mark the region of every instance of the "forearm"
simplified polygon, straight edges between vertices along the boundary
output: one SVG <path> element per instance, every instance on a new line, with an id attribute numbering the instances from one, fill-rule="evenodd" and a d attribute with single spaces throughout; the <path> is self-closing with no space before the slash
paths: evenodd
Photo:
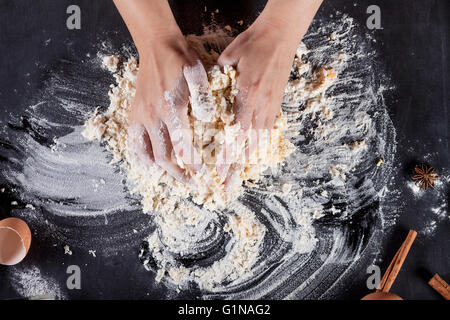
<path id="1" fill-rule="evenodd" d="M 265 24 L 272 27 L 281 33 L 278 35 L 285 40 L 292 41 L 298 44 L 307 31 L 313 19 L 323 0 L 269 0 L 265 8 L 255 23 L 258 24 Z"/>
<path id="2" fill-rule="evenodd" d="M 157 39 L 178 37 L 182 36 L 181 32 L 174 18 L 167 0 L 114 0 L 115 4 L 126 24 L 132 36 L 138 50 L 147 47 L 149 43 Z"/>

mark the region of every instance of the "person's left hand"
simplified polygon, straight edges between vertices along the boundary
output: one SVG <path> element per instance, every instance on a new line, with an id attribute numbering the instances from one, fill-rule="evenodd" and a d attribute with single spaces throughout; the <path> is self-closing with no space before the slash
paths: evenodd
<path id="1" fill-rule="evenodd" d="M 281 35 L 280 27 L 264 20 L 258 21 L 247 30 L 239 35 L 225 50 L 221 55 L 218 61 L 219 65 L 233 65 L 238 71 L 237 86 L 239 93 L 236 97 L 234 106 L 235 122 L 240 124 L 241 130 L 236 142 L 238 145 L 244 142 L 248 136 L 258 137 L 264 129 L 269 130 L 273 128 L 276 117 L 280 114 L 283 95 L 289 76 L 298 43 L 298 40 L 293 40 Z M 223 177 L 229 176 L 224 184 L 229 184 L 231 175 L 230 164 L 224 159 L 218 166 L 218 173 Z M 253 143 L 246 149 L 246 158 L 256 149 L 256 139 L 251 139 Z M 225 146 L 226 150 L 231 150 L 232 146 Z M 223 158 L 227 152 L 222 152 Z"/>

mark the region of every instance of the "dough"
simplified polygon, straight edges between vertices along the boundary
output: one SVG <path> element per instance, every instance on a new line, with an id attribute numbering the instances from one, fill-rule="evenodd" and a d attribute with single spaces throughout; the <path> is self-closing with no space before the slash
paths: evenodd
<path id="1" fill-rule="evenodd" d="M 87 139 L 105 141 L 113 156 L 113 162 L 122 161 L 132 183 L 134 192 L 142 196 L 142 203 L 144 212 L 160 211 L 173 212 L 181 202 L 189 198 L 196 203 L 210 210 L 221 209 L 234 200 L 242 193 L 242 185 L 246 180 L 255 183 L 260 179 L 262 173 L 269 168 L 274 168 L 294 151 L 294 146 L 282 136 L 287 127 L 287 120 L 282 116 L 278 117 L 273 129 L 269 132 L 259 133 L 256 152 L 248 157 L 245 156 L 245 142 L 238 146 L 234 145 L 231 157 L 232 163 L 240 164 L 233 166 L 233 185 L 226 191 L 223 183 L 225 178 L 218 175 L 216 167 L 222 145 L 236 142 L 236 137 L 240 129 L 239 124 L 234 124 L 233 104 L 238 91 L 236 87 L 237 73 L 233 67 L 227 65 L 223 69 L 215 65 L 208 70 L 209 87 L 197 92 L 191 88 L 192 94 L 188 112 L 195 145 L 201 156 L 202 168 L 197 173 L 189 172 L 182 160 L 177 158 L 177 162 L 192 176 L 195 182 L 195 188 L 180 183 L 155 164 L 151 162 L 140 151 L 139 144 L 143 143 L 143 130 L 130 128 L 128 117 L 135 92 L 138 69 L 138 64 L 135 58 L 130 58 L 114 76 L 117 83 L 109 92 L 111 102 L 107 111 L 103 115 L 97 111 L 85 124 L 83 134 Z M 108 57 L 103 59 L 106 67 L 112 71 L 117 70 L 118 57 Z M 251 134 L 248 143 L 255 139 Z"/>
<path id="2" fill-rule="evenodd" d="M 189 118 L 195 143 L 202 157 L 203 167 L 194 177 L 197 187 L 193 189 L 177 181 L 139 152 L 139 147 L 144 141 L 142 128 L 129 126 L 128 117 L 135 93 L 138 65 L 134 57 L 116 67 L 117 57 L 103 59 L 107 69 L 118 70 L 114 75 L 116 81 L 109 93 L 111 104 L 104 114 L 97 110 L 85 124 L 83 135 L 89 139 L 102 141 L 112 153 L 112 162 L 120 165 L 128 176 L 131 192 L 141 195 L 143 211 L 152 214 L 156 228 L 146 239 L 147 248 L 142 248 L 139 256 L 146 269 L 157 270 L 156 281 L 164 279 L 176 285 L 177 290 L 195 282 L 200 288 L 212 291 L 249 279 L 257 266 L 263 268 L 264 262 L 260 260 L 267 228 L 244 202 L 235 200 L 243 193 L 242 184 L 249 188 L 259 187 L 258 181 L 266 169 L 278 167 L 294 150 L 293 144 L 284 137 L 284 132 L 294 141 L 301 141 L 299 135 L 303 123 L 299 114 L 299 105 L 304 106 L 302 113 L 305 117 L 324 121 L 315 133 L 322 139 L 328 128 L 328 119 L 333 118 L 333 112 L 324 93 L 336 79 L 336 72 L 330 67 L 316 68 L 302 58 L 309 53 L 303 43 L 299 46 L 292 70 L 298 76 L 291 79 L 286 88 L 284 98 L 286 114 L 289 118 L 289 129 L 285 116 L 279 116 L 270 134 L 259 140 L 258 152 L 249 159 L 245 159 L 242 144 L 233 155 L 233 160 L 243 165 L 235 173 L 235 183 L 229 192 L 225 192 L 222 178 L 217 175 L 215 163 L 217 159 L 215 151 L 225 143 L 234 141 L 239 128 L 234 122 L 232 108 L 235 97 L 238 93 L 236 88 L 237 72 L 229 65 L 222 69 L 215 65 L 219 54 L 209 46 L 224 40 L 223 48 L 232 40 L 218 30 L 199 36 L 187 36 L 188 42 L 197 53 L 208 71 L 208 85 L 201 88 L 191 84 L 191 102 L 189 106 Z M 271 180 L 269 173 L 260 181 L 265 193 L 285 198 L 287 204 L 296 210 L 289 211 L 273 203 L 275 212 L 280 215 L 282 221 L 291 221 L 285 226 L 280 226 L 284 241 L 292 243 L 292 250 L 296 253 L 311 252 L 316 242 L 312 221 L 322 215 L 321 206 L 312 201 L 303 201 L 303 190 L 293 184 L 292 176 L 280 177 L 280 169 L 272 173 L 277 181 Z M 225 234 L 229 239 L 224 248 L 225 254 L 208 265 L 185 266 L 178 258 L 191 258 L 205 252 L 206 247 L 216 241 L 215 236 Z M 300 166 L 292 156 L 289 166 L 291 171 Z M 269 196 L 264 205 L 273 206 Z M 163 96 L 170 103 L 170 92 Z M 178 159 L 180 166 L 184 167 L 183 162 Z M 318 161 L 319 165 L 327 161 Z"/>

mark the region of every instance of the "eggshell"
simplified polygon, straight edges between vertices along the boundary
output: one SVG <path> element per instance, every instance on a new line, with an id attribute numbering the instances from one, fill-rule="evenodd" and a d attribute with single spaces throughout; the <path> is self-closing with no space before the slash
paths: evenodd
<path id="1" fill-rule="evenodd" d="M 360 300 L 403 300 L 402 298 L 395 294 L 388 292 L 377 291 L 367 295 Z"/>
<path id="2" fill-rule="evenodd" d="M 5 265 L 15 265 L 23 260 L 28 252 L 31 244 L 31 232 L 27 224 L 23 220 L 16 218 L 8 218 L 0 221 L 0 264 Z"/>

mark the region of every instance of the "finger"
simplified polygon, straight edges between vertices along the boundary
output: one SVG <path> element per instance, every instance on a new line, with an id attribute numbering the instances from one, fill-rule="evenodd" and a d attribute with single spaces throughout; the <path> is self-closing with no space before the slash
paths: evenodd
<path id="1" fill-rule="evenodd" d="M 234 164 L 235 159 L 240 156 L 244 151 L 244 156 L 237 160 L 244 163 L 247 156 L 248 158 L 248 153 L 245 144 L 247 140 L 249 134 L 252 130 L 249 129 L 244 132 L 242 130 L 237 137 L 231 143 L 227 143 L 223 144 L 219 150 L 219 154 L 217 158 L 217 172 L 222 178 L 226 178 L 230 169 Z"/>
<path id="2" fill-rule="evenodd" d="M 165 123 L 167 127 L 174 152 L 186 167 L 195 172 L 202 168 L 202 164 L 201 157 L 194 145 L 193 136 L 187 113 L 187 108 L 183 109 L 180 109 L 180 111 L 168 118 Z M 186 113 L 182 111 L 181 110 L 186 110 Z"/>
<path id="3" fill-rule="evenodd" d="M 199 59 L 195 65 L 186 66 L 183 68 L 183 72 L 190 94 L 191 107 L 193 116 L 197 119 L 204 122 L 213 122 L 215 119 L 215 109 L 212 94 L 209 88 L 209 84 L 207 74 L 202 63 Z"/>
<path id="4" fill-rule="evenodd" d="M 239 138 L 236 136 L 236 126 L 230 127 L 225 127 L 223 139 L 224 140 L 219 142 L 220 144 L 215 151 L 216 153 L 216 163 L 217 172 L 224 180 L 227 176 L 227 173 L 230 167 L 236 159 L 243 151 L 240 143 L 242 143 L 242 138 Z M 237 131 L 237 135 L 241 135 L 241 130 Z"/>
<path id="5" fill-rule="evenodd" d="M 264 123 L 264 128 L 270 130 L 272 130 L 274 127 L 275 121 L 277 117 L 278 116 L 274 114 L 272 115 L 268 115 Z"/>
<path id="6" fill-rule="evenodd" d="M 229 47 L 228 48 L 224 50 L 217 61 L 218 65 L 222 67 L 226 65 L 236 66 L 238 64 L 239 60 L 235 55 L 231 54 L 231 49 L 233 48 Z"/>
<path id="7" fill-rule="evenodd" d="M 190 90 L 195 86 L 199 85 L 200 86 L 204 87 L 208 87 L 209 83 L 208 84 L 208 79 L 206 71 L 201 61 L 197 60 L 195 64 L 191 65 L 188 65 L 183 68 L 183 73 Z"/>
<path id="8" fill-rule="evenodd" d="M 219 155 L 217 163 L 217 172 L 220 177 L 225 178 L 226 178 L 228 171 L 229 170 L 231 161 L 227 158 L 231 157 L 228 155 L 231 153 L 230 148 L 233 146 L 229 145 L 224 145 L 219 152 Z"/>
<path id="9" fill-rule="evenodd" d="M 248 138 L 249 132 L 252 126 L 252 120 L 254 116 L 254 112 L 252 106 L 246 105 L 247 103 L 244 93 L 237 96 L 235 102 L 234 109 L 235 119 L 235 123 L 240 125 L 240 129 L 236 141 L 237 152 L 242 152 L 245 144 Z M 248 155 L 246 152 L 246 156 Z"/>
<path id="10" fill-rule="evenodd" d="M 250 164 L 256 164 L 257 158 L 252 157 L 258 152 L 259 145 L 264 141 L 266 132 L 265 127 L 265 118 L 266 120 L 265 112 L 259 112 L 255 111 L 252 120 L 252 126 L 247 135 L 248 136 L 248 140 L 246 152 L 246 156 Z"/>
<path id="11" fill-rule="evenodd" d="M 128 129 L 128 152 L 132 159 L 138 159 L 145 166 L 149 166 L 154 163 L 154 156 L 151 143 L 147 132 L 144 126 L 139 124 L 132 124 Z"/>
<path id="12" fill-rule="evenodd" d="M 223 144 L 218 148 L 217 153 L 217 158 L 216 156 L 217 162 L 217 171 L 218 175 L 224 179 L 227 177 L 227 173 L 233 160 L 233 156 L 234 152 L 233 148 L 235 147 L 233 142 L 228 142 L 229 139 L 226 136 Z"/>
<path id="13" fill-rule="evenodd" d="M 229 193 L 235 188 L 240 181 L 240 173 L 242 166 L 239 164 L 233 164 L 230 168 L 224 183 L 225 189 L 226 192 Z"/>
<path id="14" fill-rule="evenodd" d="M 267 129 L 272 130 L 275 124 L 276 119 L 281 115 L 282 98 L 275 102 L 275 108 L 271 108 L 269 112 L 267 112 L 267 114 L 264 126 Z"/>
<path id="15" fill-rule="evenodd" d="M 238 95 L 235 100 L 235 103 L 233 107 L 235 116 L 234 122 L 240 126 L 240 128 L 237 137 L 229 137 L 225 137 L 225 142 L 218 152 L 218 158 L 217 169 L 218 173 L 221 177 L 226 178 L 230 166 L 235 158 L 235 156 L 239 154 L 243 151 L 248 131 L 251 126 L 251 122 L 253 111 L 245 110 L 243 106 L 244 100 L 242 95 Z M 228 142 L 227 140 L 232 140 Z"/>
<path id="16" fill-rule="evenodd" d="M 182 168 L 181 168 L 173 161 L 172 157 L 172 153 L 173 149 L 168 131 L 164 123 L 160 122 L 155 126 L 150 127 L 146 125 L 146 127 L 152 146 L 155 162 L 159 166 L 163 169 L 167 171 L 167 173 L 182 183 L 189 185 L 192 185 L 192 181 Z"/>
<path id="17" fill-rule="evenodd" d="M 188 168 L 194 171 L 201 170 L 201 159 L 199 154 L 193 144 L 193 136 L 187 112 L 188 112 L 188 87 L 185 79 L 181 78 L 175 87 L 170 91 L 166 91 L 164 95 L 165 101 L 169 111 L 166 115 L 164 123 L 167 126 L 174 151 L 178 159 Z"/>
<path id="18" fill-rule="evenodd" d="M 183 76 L 180 76 L 171 90 L 164 91 L 164 107 L 168 107 L 168 114 L 175 114 L 175 113 L 185 109 L 189 101 L 189 94 L 186 81 Z"/>
<path id="19" fill-rule="evenodd" d="M 239 92 L 234 101 L 233 110 L 235 117 L 234 122 L 240 124 L 240 128 L 245 132 L 250 128 L 252 122 L 253 114 L 253 106 L 248 105 L 248 91 L 245 87 L 241 87 L 237 86 L 239 87 Z"/>

